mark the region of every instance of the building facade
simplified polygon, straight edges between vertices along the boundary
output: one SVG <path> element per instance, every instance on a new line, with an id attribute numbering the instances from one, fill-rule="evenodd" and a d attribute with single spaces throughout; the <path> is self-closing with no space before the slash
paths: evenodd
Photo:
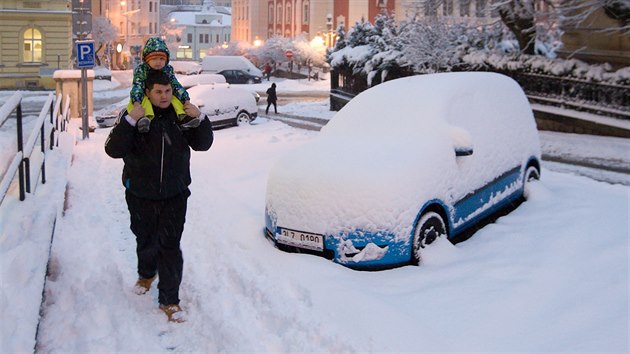
<path id="1" fill-rule="evenodd" d="M 216 7 L 210 6 L 203 6 L 202 11 L 194 12 L 189 11 L 181 12 L 171 12 L 168 16 L 168 20 L 171 28 L 179 28 L 179 31 L 174 31 L 174 35 L 167 35 L 167 41 L 172 59 L 182 59 L 199 60 L 203 59 L 210 48 L 222 45 L 227 45 L 231 40 L 231 16 L 225 12 L 218 12 Z"/>
<path id="2" fill-rule="evenodd" d="M 1 0 L 0 5 L 0 89 L 54 89 L 55 83 L 52 76 L 55 70 L 72 68 L 72 17 L 71 2 L 66 0 L 45 0 L 40 1 L 28 0 Z"/>
<path id="3" fill-rule="evenodd" d="M 139 56 L 139 52 L 148 38 L 160 35 L 160 2 L 157 0 L 92 0 L 92 17 L 101 16 L 105 18 L 117 29 L 118 37 L 104 49 L 111 58 L 110 61 L 114 69 L 130 69 L 134 60 L 138 60 Z"/>
<path id="4" fill-rule="evenodd" d="M 562 38 L 563 48 L 558 51 L 559 55 L 566 58 L 575 58 L 590 63 L 609 63 L 615 69 L 623 67 L 630 66 L 630 36 L 622 30 L 618 30 L 612 31 L 611 28 L 620 28 L 624 26 L 628 26 L 628 20 L 618 19 L 615 13 L 608 15 L 602 7 L 592 13 L 588 18 L 581 22 L 576 24 L 568 24 L 563 26 L 564 32 Z"/>

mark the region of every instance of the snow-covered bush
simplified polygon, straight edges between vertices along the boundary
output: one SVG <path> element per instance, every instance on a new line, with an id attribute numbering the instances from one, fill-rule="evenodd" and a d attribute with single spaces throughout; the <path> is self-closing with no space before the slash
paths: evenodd
<path id="1" fill-rule="evenodd" d="M 630 84 L 628 76 L 630 68 L 625 68 L 612 72 L 609 64 L 591 65 L 578 60 L 556 58 L 555 52 L 561 45 L 560 39 L 561 33 L 553 23 L 537 24 L 537 39 L 535 45 L 537 55 L 522 54 L 513 33 L 500 23 L 478 25 L 465 22 L 450 22 L 442 18 L 438 21 L 435 17 L 412 16 L 397 27 L 391 18 L 385 15 L 377 18 L 374 26 L 365 21 L 359 22 L 345 34 L 340 35 L 336 47 L 328 54 L 327 59 L 333 69 L 365 78 L 368 87 L 386 80 L 408 75 L 448 71 L 475 70 L 524 72 L 567 77 L 583 80 L 624 85 Z"/>

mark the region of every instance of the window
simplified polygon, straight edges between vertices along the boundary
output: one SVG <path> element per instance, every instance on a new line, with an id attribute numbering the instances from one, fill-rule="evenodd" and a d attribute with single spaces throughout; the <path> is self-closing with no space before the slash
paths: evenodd
<path id="1" fill-rule="evenodd" d="M 209 34 L 205 34 L 204 37 L 204 41 L 205 43 L 209 43 Z"/>
<path id="2" fill-rule="evenodd" d="M 187 41 L 188 43 L 192 43 L 193 41 L 193 34 L 191 33 L 187 33 Z"/>
<path id="3" fill-rule="evenodd" d="M 203 43 L 203 38 L 204 40 L 203 35 L 203 34 L 199 34 L 199 43 Z"/>
<path id="4" fill-rule="evenodd" d="M 216 42 L 219 43 L 219 34 L 216 34 Z"/>
<path id="5" fill-rule="evenodd" d="M 270 4 L 268 10 L 268 22 L 269 24 L 273 24 L 274 20 L 274 16 L 273 5 Z"/>
<path id="6" fill-rule="evenodd" d="M 484 15 L 486 4 L 486 0 L 475 0 L 475 16 L 481 18 L 485 17 L 485 13 Z"/>
<path id="7" fill-rule="evenodd" d="M 303 19 L 303 23 L 308 24 L 309 22 L 309 3 L 308 1 L 303 4 L 303 12 L 302 17 Z"/>
<path id="8" fill-rule="evenodd" d="M 433 17 L 437 16 L 437 14 L 439 3 L 436 2 L 438 1 L 433 0 L 429 0 L 424 3 L 424 15 L 429 17 Z"/>
<path id="9" fill-rule="evenodd" d="M 30 63 L 42 63 L 42 53 L 43 45 L 42 36 L 40 31 L 34 28 L 29 28 L 24 31 L 23 38 L 23 62 Z"/>
<path id="10" fill-rule="evenodd" d="M 443 3 L 443 15 L 446 16 L 452 16 L 453 14 L 453 0 L 444 0 Z"/>
<path id="11" fill-rule="evenodd" d="M 192 50 L 190 46 L 179 46 L 177 51 L 176 58 L 181 59 L 192 59 Z"/>
<path id="12" fill-rule="evenodd" d="M 291 23 L 291 16 L 292 12 L 291 9 L 291 5 L 289 4 L 287 4 L 286 11 L 286 23 L 289 24 Z"/>
<path id="13" fill-rule="evenodd" d="M 152 12 L 153 7 L 153 3 L 151 2 L 149 2 L 149 12 Z"/>
<path id="14" fill-rule="evenodd" d="M 283 20 L 282 13 L 282 5 L 278 5 L 277 12 L 277 19 L 278 23 L 276 24 L 281 24 L 282 18 Z"/>
<path id="15" fill-rule="evenodd" d="M 471 0 L 460 0 L 460 16 L 463 17 L 469 17 L 470 15 L 470 4 Z"/>

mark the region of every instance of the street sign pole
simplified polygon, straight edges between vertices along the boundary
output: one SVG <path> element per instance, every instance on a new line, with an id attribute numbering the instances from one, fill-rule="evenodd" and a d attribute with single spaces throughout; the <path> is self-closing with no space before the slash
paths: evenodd
<path id="1" fill-rule="evenodd" d="M 87 86 L 87 68 L 81 68 L 81 94 L 82 98 L 81 102 L 82 112 L 82 132 L 83 130 L 82 139 L 84 140 L 89 138 L 88 110 L 87 109 L 87 97 L 88 93 Z"/>
<path id="2" fill-rule="evenodd" d="M 84 140 L 89 138 L 89 131 L 87 101 L 88 92 L 87 85 L 87 69 L 93 67 L 95 61 L 94 44 L 94 40 L 88 40 L 84 41 L 76 41 L 77 59 L 77 65 L 81 70 L 81 92 L 82 122 L 82 130 L 83 132 L 82 137 Z"/>

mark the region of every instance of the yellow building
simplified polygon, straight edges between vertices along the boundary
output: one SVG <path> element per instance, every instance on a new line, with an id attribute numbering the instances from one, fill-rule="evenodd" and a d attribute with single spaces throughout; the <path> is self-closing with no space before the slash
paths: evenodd
<path id="1" fill-rule="evenodd" d="M 72 19 L 71 2 L 67 0 L 0 0 L 0 89 L 55 89 L 53 74 L 55 70 L 71 68 L 72 42 Z"/>
<path id="2" fill-rule="evenodd" d="M 626 14 L 607 13 L 602 7 L 594 12 L 583 21 L 576 24 L 567 24 L 563 26 L 564 33 L 562 39 L 564 46 L 558 53 L 561 57 L 579 59 L 589 63 L 610 63 L 614 70 L 623 67 L 630 66 L 630 37 L 627 30 L 620 29 L 629 26 L 630 15 Z M 614 28 L 619 30 L 610 30 Z"/>

